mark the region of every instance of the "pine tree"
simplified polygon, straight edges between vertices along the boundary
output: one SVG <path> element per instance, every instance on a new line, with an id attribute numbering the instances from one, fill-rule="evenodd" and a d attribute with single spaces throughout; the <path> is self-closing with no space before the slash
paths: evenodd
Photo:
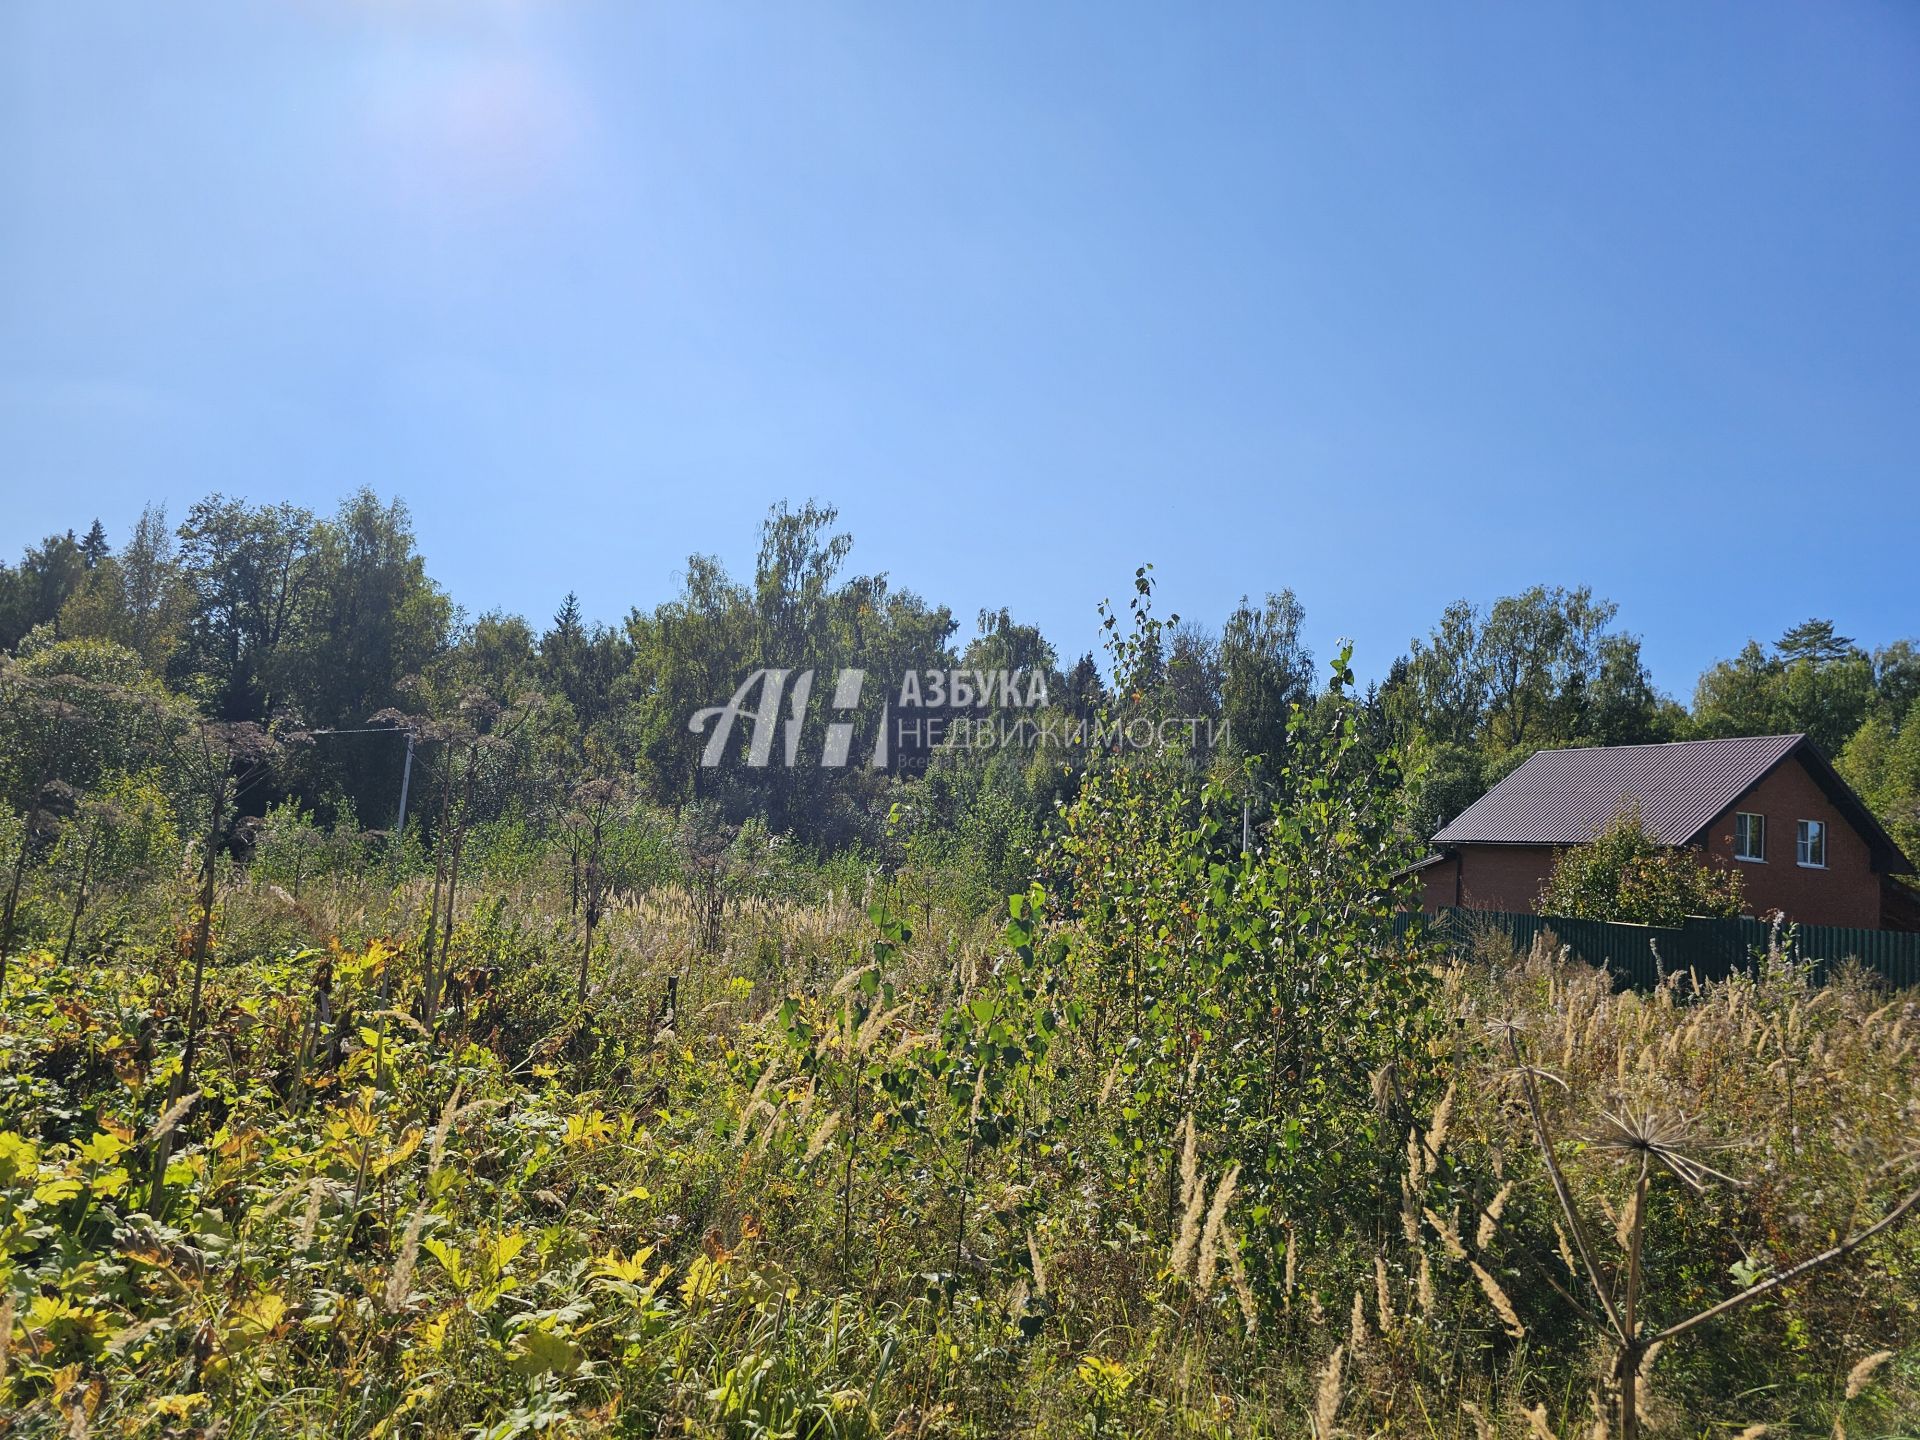
<path id="1" fill-rule="evenodd" d="M 1832 620 L 1810 619 L 1791 628 L 1780 638 L 1775 647 L 1781 658 L 1789 663 L 1808 659 L 1816 663 L 1828 663 L 1844 659 L 1855 653 L 1854 641 L 1849 637 L 1838 635 Z"/>
<path id="2" fill-rule="evenodd" d="M 88 532 L 80 544 L 80 552 L 87 570 L 93 569 L 111 554 L 111 548 L 100 519 L 95 518 Z"/>

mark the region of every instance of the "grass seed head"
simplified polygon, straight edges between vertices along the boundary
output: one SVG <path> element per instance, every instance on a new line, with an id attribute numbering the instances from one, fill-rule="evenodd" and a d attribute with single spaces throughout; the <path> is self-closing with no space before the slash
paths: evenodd
<path id="1" fill-rule="evenodd" d="M 1849 1401 L 1856 1399 L 1865 1389 L 1876 1372 L 1887 1362 L 1893 1358 L 1894 1352 L 1890 1350 L 1881 1350 L 1866 1356 L 1852 1368 L 1846 1378 L 1844 1398 Z"/>
<path id="2" fill-rule="evenodd" d="M 1313 1418 L 1314 1434 L 1322 1440 L 1332 1435 L 1334 1423 L 1342 1398 L 1342 1373 L 1346 1350 L 1344 1345 L 1336 1346 L 1323 1370 L 1317 1392 Z"/>

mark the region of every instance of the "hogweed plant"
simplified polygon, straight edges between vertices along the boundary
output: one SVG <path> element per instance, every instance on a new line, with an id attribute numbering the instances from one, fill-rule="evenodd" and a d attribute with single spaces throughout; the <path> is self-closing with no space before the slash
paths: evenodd
<path id="1" fill-rule="evenodd" d="M 1519 1024 L 1501 1026 L 1543 1164 L 1570 1235 L 1578 1272 L 1596 1306 L 1613 1352 L 1609 1381 L 1620 1440 L 1638 1440 L 1642 1429 L 1640 1394 L 1655 1357 L 1667 1343 L 1808 1279 L 1901 1225 L 1920 1205 L 1920 1187 L 1907 1191 L 1871 1224 L 1851 1232 L 1836 1243 L 1717 1302 L 1664 1325 L 1648 1321 L 1646 1311 L 1650 1290 L 1645 1254 L 1653 1181 L 1662 1173 L 1697 1196 L 1712 1183 L 1735 1185 L 1741 1183 L 1692 1154 L 1696 1142 L 1687 1122 L 1630 1110 L 1602 1115 L 1603 1128 L 1592 1145 L 1626 1162 L 1631 1175 L 1629 1197 L 1615 1230 L 1622 1258 L 1603 1266 L 1559 1158 L 1541 1099 L 1539 1078 L 1554 1078 L 1527 1060 Z M 1855 1399 L 1866 1376 L 1855 1374 L 1848 1387 Z M 1903 1168 L 1910 1169 L 1919 1156 L 1910 1156 Z"/>

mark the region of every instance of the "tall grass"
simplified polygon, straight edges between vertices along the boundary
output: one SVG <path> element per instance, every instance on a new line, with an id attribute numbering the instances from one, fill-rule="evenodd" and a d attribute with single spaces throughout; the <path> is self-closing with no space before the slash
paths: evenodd
<path id="1" fill-rule="evenodd" d="M 58 921 L 13 965 L 0 1045 L 0 1433 L 259 1436 L 780 1435 L 1594 1436 L 1620 1433 L 1623 1385 L 1605 1314 L 1633 1300 L 1636 1336 L 1673 1328 L 1873 1225 L 1910 1189 L 1920 1138 L 1920 1003 L 1854 972 L 1818 989 L 1778 951 L 1753 975 L 1632 994 L 1548 948 L 1481 955 L 1436 977 L 1443 1092 L 1413 1106 L 1390 1069 L 1373 1077 L 1379 1126 L 1389 1127 L 1397 1207 L 1299 1217 L 1254 1214 L 1214 1135 L 1184 1122 L 1170 1198 L 1115 1152 L 1114 1027 L 1071 1026 L 987 1131 L 978 1052 L 960 1101 L 901 1080 L 940 1045 L 1002 1043 L 950 1019 L 1003 981 L 1013 960 L 978 915 L 927 905 L 882 962 L 891 1003 L 835 1012 L 837 981 L 877 962 L 866 906 L 886 889 L 859 876 L 731 907 L 712 946 L 697 899 L 661 883 L 620 898 L 597 927 L 584 1003 L 574 998 L 580 922 L 553 867 L 515 861 L 466 886 L 454 918 L 447 1008 L 418 1014 L 429 874 L 353 869 L 221 872 L 193 1101 L 169 1104 L 190 978 L 191 891 L 155 884 L 78 963 L 60 964 Z M 1647 1434 L 1893 1434 L 1920 1411 L 1920 1243 L 1900 1229 L 1630 1355 L 1634 1421 Z M 780 1013 L 787 999 L 849 1027 L 820 1033 L 838 1068 L 807 1058 Z M 1248 1279 L 1243 1237 L 1256 1225 L 1287 1236 L 1271 1287 Z M 170 1148 L 154 1195 L 142 1165 Z"/>

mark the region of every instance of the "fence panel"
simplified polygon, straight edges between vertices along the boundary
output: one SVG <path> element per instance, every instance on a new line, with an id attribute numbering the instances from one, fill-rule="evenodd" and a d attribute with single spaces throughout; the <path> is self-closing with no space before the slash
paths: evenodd
<path id="1" fill-rule="evenodd" d="M 1920 985 L 1920 935 L 1897 932 L 1835 927 L 1809 927 L 1801 927 L 1796 937 L 1796 951 L 1834 966 L 1849 958 L 1854 958 L 1895 985 Z"/>
<path id="2" fill-rule="evenodd" d="M 1396 919 L 1399 933 L 1421 932 L 1461 955 L 1470 954 L 1477 936 L 1500 935 L 1523 953 L 1540 933 L 1551 931 L 1575 956 L 1605 967 L 1635 988 L 1651 988 L 1661 972 L 1692 970 L 1705 979 L 1721 979 L 1737 971 L 1753 969 L 1771 941 L 1771 927 L 1757 919 L 1690 919 L 1681 927 L 1647 926 L 1574 918 L 1444 907 L 1435 916 L 1411 912 Z M 1895 986 L 1920 985 L 1920 934 L 1826 926 L 1801 926 L 1782 933 L 1796 959 L 1811 963 L 1817 982 L 1846 960 L 1854 959 Z"/>

